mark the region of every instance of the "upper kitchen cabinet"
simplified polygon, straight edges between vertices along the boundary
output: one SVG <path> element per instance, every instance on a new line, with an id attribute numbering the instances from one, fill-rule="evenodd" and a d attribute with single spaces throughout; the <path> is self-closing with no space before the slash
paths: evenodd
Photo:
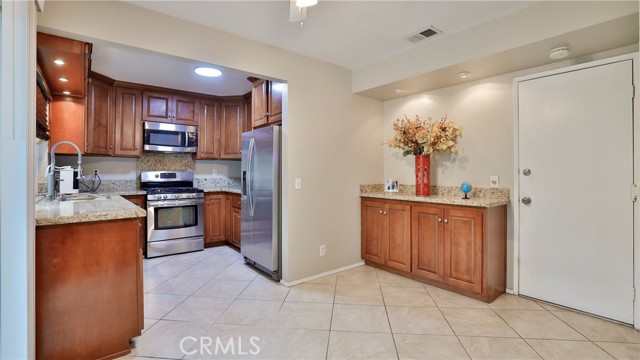
<path id="1" fill-rule="evenodd" d="M 220 102 L 215 100 L 203 99 L 201 102 L 201 108 L 200 112 L 201 116 L 198 132 L 198 151 L 195 159 L 220 159 L 220 122 L 219 118 L 220 114 Z"/>
<path id="2" fill-rule="evenodd" d="M 87 86 L 87 97 L 86 102 L 87 106 L 86 119 L 86 135 L 85 152 L 88 154 L 105 155 L 109 155 L 113 154 L 114 144 L 114 123 L 113 112 L 114 90 L 113 85 L 114 81 L 98 74 L 92 73 Z"/>
<path id="3" fill-rule="evenodd" d="M 115 88 L 115 137 L 114 156 L 121 156 L 140 157 L 142 154 L 143 125 L 142 127 L 142 89 L 122 84 L 116 83 Z"/>
<path id="4" fill-rule="evenodd" d="M 221 122 L 221 151 L 220 158 L 225 159 L 240 159 L 242 146 L 241 143 L 241 138 L 244 120 L 244 105 L 242 97 L 233 98 L 225 98 L 221 105 L 221 114 L 220 118 Z"/>
<path id="5" fill-rule="evenodd" d="M 49 141 L 50 147 L 61 141 L 70 141 L 79 146 L 81 150 L 85 151 L 85 120 L 88 70 L 90 66 L 90 58 L 92 50 L 92 44 L 42 33 L 37 33 L 37 60 L 43 76 L 51 94 L 50 113 L 49 119 L 50 137 Z M 58 154 L 77 154 L 71 146 L 62 146 L 56 150 Z"/>
<path id="6" fill-rule="evenodd" d="M 252 83 L 252 97 L 251 122 L 253 128 L 281 123 L 282 119 L 282 92 L 283 84 L 262 79 L 248 78 Z"/>
<path id="7" fill-rule="evenodd" d="M 143 93 L 143 110 L 142 117 L 143 121 L 147 121 L 166 122 L 197 126 L 199 125 L 199 100 L 190 96 L 174 93 L 145 91 Z"/>

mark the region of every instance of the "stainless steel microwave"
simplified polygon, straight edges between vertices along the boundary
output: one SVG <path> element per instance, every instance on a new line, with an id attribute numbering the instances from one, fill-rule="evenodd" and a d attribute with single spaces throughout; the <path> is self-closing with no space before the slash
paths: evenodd
<path id="1" fill-rule="evenodd" d="M 198 138 L 198 128 L 195 126 L 181 125 L 168 123 L 150 122 L 144 122 L 144 151 L 191 153 L 197 152 Z"/>

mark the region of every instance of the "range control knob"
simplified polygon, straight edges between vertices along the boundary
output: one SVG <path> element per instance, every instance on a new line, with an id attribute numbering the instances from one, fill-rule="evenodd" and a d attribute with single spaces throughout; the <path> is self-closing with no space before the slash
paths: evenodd
<path id="1" fill-rule="evenodd" d="M 167 195 L 163 195 L 162 197 L 163 199 L 167 199 Z"/>

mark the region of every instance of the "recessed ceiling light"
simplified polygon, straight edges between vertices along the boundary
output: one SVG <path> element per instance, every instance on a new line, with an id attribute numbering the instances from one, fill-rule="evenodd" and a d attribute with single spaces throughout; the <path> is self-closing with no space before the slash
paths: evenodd
<path id="1" fill-rule="evenodd" d="M 457 75 L 460 79 L 464 79 L 470 76 L 472 74 L 468 71 L 461 71 L 463 72 L 459 72 Z"/>
<path id="2" fill-rule="evenodd" d="M 300 8 L 312 6 L 316 5 L 318 2 L 318 0 L 296 0 L 296 6 L 300 7 Z"/>
<path id="3" fill-rule="evenodd" d="M 66 91 L 66 90 L 61 93 L 65 95 L 69 95 L 72 93 L 70 91 Z"/>
<path id="4" fill-rule="evenodd" d="M 555 60 L 564 58 L 570 55 L 569 47 L 567 46 L 561 46 L 563 47 L 558 47 L 553 49 L 549 51 L 548 55 L 550 58 Z"/>
<path id="5" fill-rule="evenodd" d="M 64 60 L 57 58 L 56 60 L 55 58 L 53 62 L 57 65 L 63 65 L 65 64 Z"/>
<path id="6" fill-rule="evenodd" d="M 66 77 L 59 77 L 59 80 L 63 82 L 67 82 L 70 80 Z"/>
<path id="7" fill-rule="evenodd" d="M 194 69 L 195 73 L 201 76 L 208 77 L 218 77 L 222 75 L 222 73 L 220 70 L 210 67 L 198 67 Z"/>
<path id="8" fill-rule="evenodd" d="M 393 90 L 396 94 L 400 94 L 406 92 L 406 90 L 405 89 L 397 88 Z"/>

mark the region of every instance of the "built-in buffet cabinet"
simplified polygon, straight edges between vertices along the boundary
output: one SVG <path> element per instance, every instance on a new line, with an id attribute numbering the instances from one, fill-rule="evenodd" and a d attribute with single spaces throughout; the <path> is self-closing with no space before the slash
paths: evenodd
<path id="1" fill-rule="evenodd" d="M 491 302 L 505 291 L 506 283 L 506 205 L 491 207 L 480 207 L 434 204 L 421 202 L 390 200 L 362 197 L 361 202 L 361 255 L 367 264 L 388 270 L 394 273 L 453 291 L 487 302 Z"/>

